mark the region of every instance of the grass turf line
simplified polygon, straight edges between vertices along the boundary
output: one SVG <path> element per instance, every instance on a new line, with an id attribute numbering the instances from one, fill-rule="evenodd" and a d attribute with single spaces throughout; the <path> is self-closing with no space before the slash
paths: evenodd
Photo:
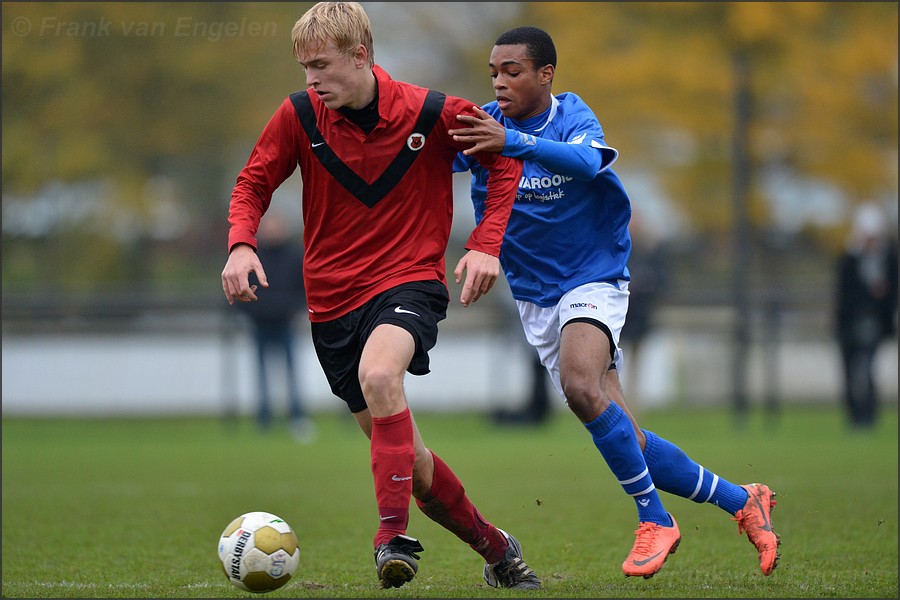
<path id="1" fill-rule="evenodd" d="M 515 597 L 515 592 L 490 589 L 481 579 L 481 560 L 474 552 L 412 507 L 409 531 L 426 547 L 415 581 L 387 593 L 377 588 L 371 544 L 377 521 L 369 466 L 368 443 L 348 415 L 327 413 L 316 415 L 319 437 L 311 446 L 294 443 L 285 424 L 264 436 L 250 420 L 226 421 L 209 418 L 147 419 L 2 419 L 2 596 L 26 598 L 66 597 L 248 597 L 225 581 L 216 556 L 217 537 L 233 517 L 252 510 L 267 510 L 284 518 L 296 529 L 301 545 L 301 567 L 292 581 L 268 597 L 444 597 L 448 598 Z M 774 421 L 755 411 L 741 428 L 726 409 L 669 409 L 642 413 L 642 425 L 675 442 L 703 466 L 736 483 L 764 481 L 778 493 L 773 519 L 783 541 L 779 566 L 771 577 L 762 577 L 753 548 L 722 509 L 660 494 L 682 528 L 683 543 L 653 580 L 625 578 L 619 568 L 632 543 L 636 522 L 633 501 L 624 495 L 581 425 L 563 410 L 539 428 L 496 428 L 481 414 L 429 414 L 418 409 L 417 422 L 428 444 L 457 471 L 471 498 L 487 518 L 521 539 L 526 561 L 540 574 L 544 586 L 534 597 L 898 597 L 897 411 L 891 407 L 871 435 L 848 432 L 838 409 L 816 406 L 784 409 Z"/>

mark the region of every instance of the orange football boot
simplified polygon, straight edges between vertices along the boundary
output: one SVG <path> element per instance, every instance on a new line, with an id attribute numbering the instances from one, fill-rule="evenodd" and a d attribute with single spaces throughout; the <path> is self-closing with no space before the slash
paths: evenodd
<path id="1" fill-rule="evenodd" d="M 658 524 L 650 522 L 641 522 L 635 532 L 636 540 L 632 549 L 622 566 L 622 570 L 626 576 L 641 576 L 647 579 L 656 574 L 662 567 L 668 556 L 676 551 L 681 539 L 680 531 L 674 517 L 669 515 L 672 521 L 672 527 L 664 527 Z"/>
<path id="2" fill-rule="evenodd" d="M 732 519 L 738 522 L 738 533 L 746 532 L 749 539 L 757 549 L 759 557 L 760 567 L 764 575 L 769 576 L 777 565 L 779 558 L 778 547 L 781 543 L 780 538 L 774 531 L 771 516 L 771 510 L 777 505 L 773 498 L 777 495 L 766 485 L 758 483 L 754 483 L 740 486 L 748 492 L 748 499 L 743 509 L 739 510 Z"/>

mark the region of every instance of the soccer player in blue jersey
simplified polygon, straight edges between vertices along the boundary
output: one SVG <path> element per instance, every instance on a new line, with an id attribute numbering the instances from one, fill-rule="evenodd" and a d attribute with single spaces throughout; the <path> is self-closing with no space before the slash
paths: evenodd
<path id="1" fill-rule="evenodd" d="M 625 576 L 653 577 L 678 545 L 682 537 L 675 519 L 666 511 L 657 489 L 698 502 L 715 504 L 733 516 L 757 550 L 763 575 L 770 575 L 777 564 L 779 539 L 772 528 L 771 513 L 775 494 L 764 484 L 736 485 L 703 468 L 677 446 L 650 431 L 642 430 L 626 405 L 619 380 L 623 357 L 618 345 L 628 306 L 631 204 L 622 183 L 611 168 L 618 151 L 606 145 L 603 130 L 591 109 L 574 93 L 551 94 L 556 65 L 556 50 L 550 35 L 535 27 L 518 27 L 500 35 L 492 49 L 489 66 L 496 100 L 475 111 L 476 116 L 459 115 L 460 128 L 450 131 L 456 140 L 474 144 L 458 156 L 454 170 L 473 172 L 471 190 L 477 220 L 483 215 L 487 174 L 471 155 L 485 150 L 525 160 L 517 197 L 501 248 L 500 260 L 519 311 L 526 337 L 537 350 L 556 387 L 585 428 L 625 492 L 635 500 L 639 523 L 633 548 L 622 565 Z"/>

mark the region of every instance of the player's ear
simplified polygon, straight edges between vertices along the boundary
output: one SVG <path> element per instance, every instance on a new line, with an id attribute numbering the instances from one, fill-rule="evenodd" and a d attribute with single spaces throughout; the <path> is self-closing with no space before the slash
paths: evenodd
<path id="1" fill-rule="evenodd" d="M 555 73 L 555 67 L 549 64 L 544 66 L 539 69 L 539 80 L 542 85 L 547 85 L 551 84 Z"/>
<path id="2" fill-rule="evenodd" d="M 368 52 L 365 45 L 361 44 L 356 47 L 352 54 L 355 66 L 359 69 L 364 68 L 368 66 Z"/>

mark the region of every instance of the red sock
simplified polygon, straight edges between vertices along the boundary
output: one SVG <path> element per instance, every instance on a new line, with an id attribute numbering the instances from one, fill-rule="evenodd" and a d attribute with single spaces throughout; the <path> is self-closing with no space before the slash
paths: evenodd
<path id="1" fill-rule="evenodd" d="M 370 448 L 371 454 L 371 466 L 380 521 L 374 540 L 375 547 L 388 542 L 396 535 L 405 534 L 408 525 L 410 500 L 412 493 L 412 478 L 415 455 L 413 430 L 411 417 L 408 407 L 403 412 L 387 417 L 372 417 L 373 423 Z"/>
<path id="2" fill-rule="evenodd" d="M 477 509 L 466 496 L 464 487 L 453 472 L 433 451 L 434 473 L 430 497 L 425 501 L 416 500 L 417 505 L 425 515 L 454 534 L 480 554 L 489 564 L 503 560 L 508 543 L 498 529 L 486 521 Z"/>

